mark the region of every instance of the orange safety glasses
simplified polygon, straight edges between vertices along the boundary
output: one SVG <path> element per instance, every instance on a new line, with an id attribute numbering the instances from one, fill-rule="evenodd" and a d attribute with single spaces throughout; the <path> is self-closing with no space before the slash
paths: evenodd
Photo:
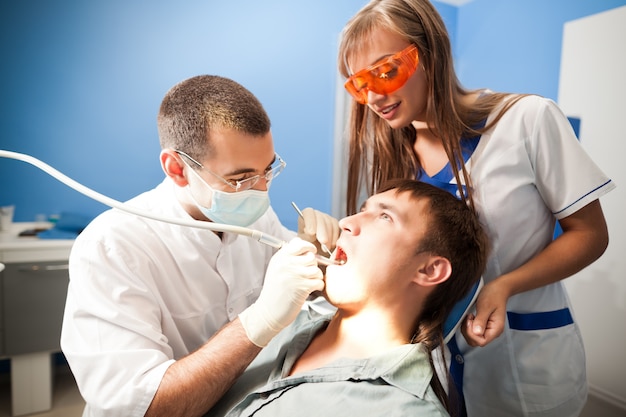
<path id="1" fill-rule="evenodd" d="M 356 101 L 362 104 L 367 104 L 368 100 L 368 92 L 371 91 L 377 94 L 384 95 L 394 92 L 403 86 L 411 75 L 415 72 L 419 62 L 418 52 L 416 46 L 412 44 L 407 48 L 364 69 L 350 76 L 345 83 L 346 90 L 354 97 Z"/>

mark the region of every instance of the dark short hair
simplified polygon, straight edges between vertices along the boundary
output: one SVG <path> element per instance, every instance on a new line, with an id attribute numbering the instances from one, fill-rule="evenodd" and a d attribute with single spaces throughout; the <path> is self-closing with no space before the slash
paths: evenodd
<path id="1" fill-rule="evenodd" d="M 415 252 L 428 252 L 448 259 L 452 266 L 451 276 L 434 290 L 426 301 L 420 321 L 420 329 L 416 329 L 417 341 L 421 341 L 420 334 L 429 335 L 425 340 L 432 340 L 432 332 L 440 329 L 456 303 L 460 301 L 479 280 L 486 267 L 489 250 L 489 240 L 476 212 L 465 203 L 448 192 L 421 181 L 409 179 L 399 179 L 386 182 L 378 192 L 393 190 L 398 194 L 407 192 L 412 199 L 427 200 L 428 230 Z"/>
<path id="2" fill-rule="evenodd" d="M 200 75 L 185 80 L 172 87 L 166 94 L 161 103 L 157 119 L 161 149 L 170 148 L 182 151 L 197 160 L 202 160 L 211 150 L 210 134 L 215 129 L 226 128 L 254 136 L 262 136 L 270 132 L 270 119 L 259 100 L 247 89 L 231 79 L 213 75 Z"/>

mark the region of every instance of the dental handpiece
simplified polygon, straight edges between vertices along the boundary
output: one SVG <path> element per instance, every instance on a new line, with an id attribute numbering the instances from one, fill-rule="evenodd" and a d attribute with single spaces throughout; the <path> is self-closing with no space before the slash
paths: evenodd
<path id="1" fill-rule="evenodd" d="M 257 232 L 250 237 L 257 239 L 261 243 L 271 246 L 279 250 L 286 242 L 273 236 L 254 230 L 254 232 Z M 333 265 L 341 265 L 341 262 L 316 254 L 315 257 L 318 264 L 326 266 Z"/>
<path id="2" fill-rule="evenodd" d="M 315 257 L 318 264 L 326 266 L 333 265 L 342 265 L 342 263 L 332 259 L 316 254 Z"/>

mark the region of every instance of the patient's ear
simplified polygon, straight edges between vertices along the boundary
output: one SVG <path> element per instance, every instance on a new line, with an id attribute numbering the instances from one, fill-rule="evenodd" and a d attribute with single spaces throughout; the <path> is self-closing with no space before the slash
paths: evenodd
<path id="1" fill-rule="evenodd" d="M 188 183 L 184 172 L 185 166 L 180 157 L 174 150 L 170 149 L 165 149 L 161 151 L 160 158 L 162 168 L 166 175 L 172 179 L 177 185 L 181 187 L 185 187 Z"/>
<path id="2" fill-rule="evenodd" d="M 450 276 L 452 271 L 452 267 L 450 262 L 447 258 L 439 256 L 429 256 L 426 263 L 419 269 L 414 281 L 421 286 L 432 286 L 437 285 L 447 280 Z"/>

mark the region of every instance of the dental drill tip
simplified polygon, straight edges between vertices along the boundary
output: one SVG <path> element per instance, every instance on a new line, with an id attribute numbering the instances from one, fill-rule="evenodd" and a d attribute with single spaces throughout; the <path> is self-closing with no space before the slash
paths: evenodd
<path id="1" fill-rule="evenodd" d="M 340 261 L 339 261 L 329 258 L 324 257 L 320 255 L 316 255 L 316 260 L 318 264 L 327 266 L 332 265 L 341 265 L 344 263 Z"/>

